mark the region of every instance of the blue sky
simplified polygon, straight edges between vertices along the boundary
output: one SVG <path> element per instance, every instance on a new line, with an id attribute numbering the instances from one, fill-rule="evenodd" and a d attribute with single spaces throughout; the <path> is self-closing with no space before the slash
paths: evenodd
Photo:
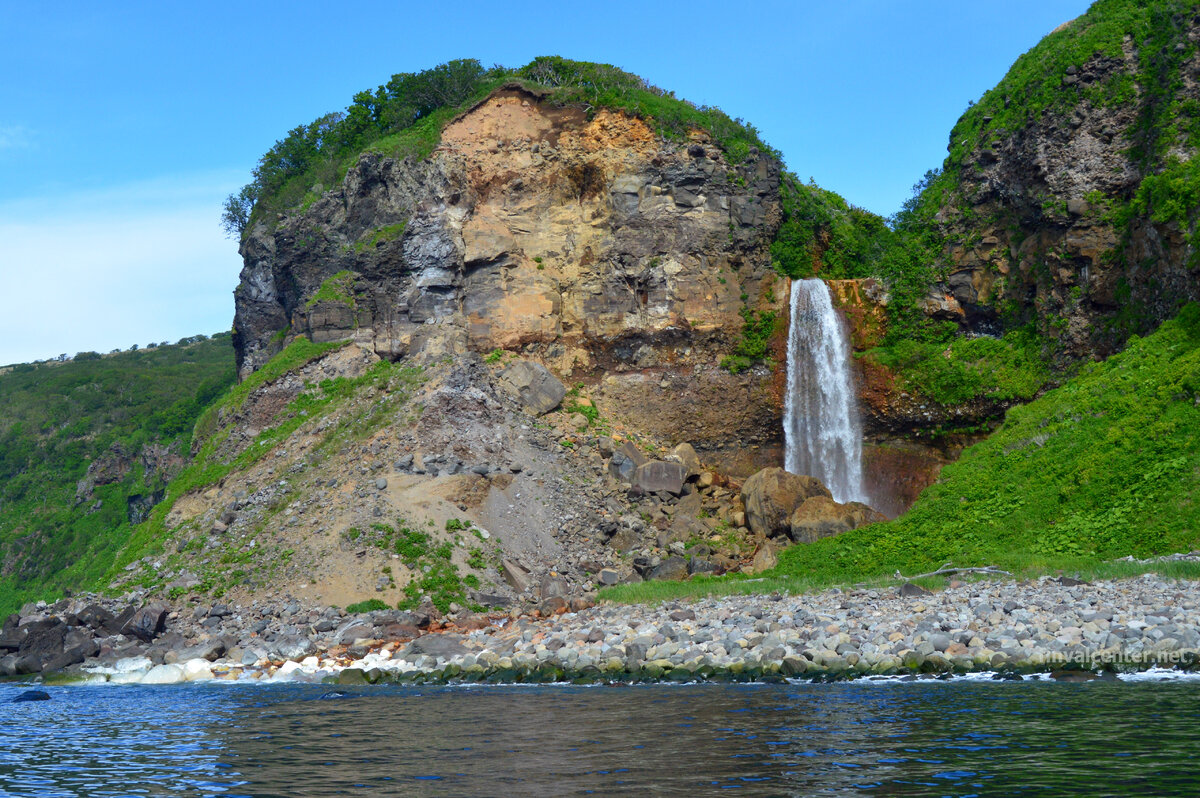
<path id="1" fill-rule="evenodd" d="M 384 83 L 392 73 L 415 71 L 461 56 L 516 67 L 543 53 L 613 63 L 695 102 L 716 105 L 755 124 L 792 170 L 879 214 L 894 213 L 925 169 L 941 164 L 950 128 L 967 105 L 999 80 L 1013 60 L 1056 26 L 1087 10 L 1083 0 L 972 2 L 849 0 L 838 2 L 721 2 L 495 3 L 297 2 L 283 3 L 22 3 L 0 0 L 0 199 L 0 286 L 7 301 L 0 319 L 0 365 L 86 350 L 103 351 L 229 329 L 240 258 L 218 227 L 220 201 L 245 181 L 258 157 L 290 128 L 348 104 L 352 93 Z"/>

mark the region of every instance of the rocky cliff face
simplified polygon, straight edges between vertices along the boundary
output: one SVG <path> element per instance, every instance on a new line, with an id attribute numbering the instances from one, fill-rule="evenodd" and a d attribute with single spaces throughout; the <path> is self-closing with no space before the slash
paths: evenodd
<path id="1" fill-rule="evenodd" d="M 1005 81 L 965 116 L 952 136 L 948 171 L 953 169 L 958 183 L 935 220 L 946 240 L 947 278 L 933 288 L 925 309 L 933 316 L 956 321 L 972 332 L 995 332 L 1004 324 L 1036 319 L 1042 331 L 1061 343 L 1061 354 L 1070 359 L 1108 355 L 1131 333 L 1145 333 L 1172 316 L 1184 302 L 1200 298 L 1200 276 L 1193 206 L 1182 218 L 1167 212 L 1142 182 L 1188 161 L 1196 155 L 1195 107 L 1200 97 L 1200 15 L 1163 13 L 1147 22 L 1147 32 L 1125 35 L 1118 48 L 1103 48 L 1073 62 L 1060 54 L 1110 20 L 1117 9 L 1096 9 L 1057 32 L 1025 58 L 1041 58 L 1051 71 L 1055 98 L 1043 109 L 1029 109 L 1020 125 L 1012 126 L 1011 110 L 1029 101 L 1025 95 L 1044 88 Z M 956 154 L 956 137 L 964 141 L 962 154 Z"/>
<path id="2" fill-rule="evenodd" d="M 747 443 L 776 444 L 778 395 L 766 370 L 734 377 L 716 366 L 740 335 L 743 308 L 779 308 L 787 302 L 770 266 L 769 243 L 779 223 L 779 162 L 755 151 L 735 166 L 699 131 L 687 142 L 663 142 L 641 120 L 603 109 L 589 119 L 579 109 L 550 106 L 528 91 L 509 86 L 463 114 L 444 130 L 440 145 L 428 160 L 398 160 L 366 152 L 341 183 L 293 214 L 254 227 L 242 244 L 245 265 L 236 295 L 235 342 L 241 374 L 251 373 L 296 333 L 321 341 L 354 338 L 390 360 L 417 353 L 432 355 L 519 349 L 566 377 L 601 386 L 602 410 L 629 414 L 637 427 L 666 438 L 691 440 L 703 451 L 730 451 L 729 461 L 752 461 L 742 451 Z M 680 410 L 689 407 L 723 423 L 712 424 Z M 687 429 L 700 423 L 701 438 Z"/>

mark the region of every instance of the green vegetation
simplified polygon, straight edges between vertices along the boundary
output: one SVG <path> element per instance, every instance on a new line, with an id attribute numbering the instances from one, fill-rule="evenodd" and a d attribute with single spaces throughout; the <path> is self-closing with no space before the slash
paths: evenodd
<path id="1" fill-rule="evenodd" d="M 355 250 L 360 253 L 380 246 L 386 243 L 400 239 L 407 227 L 407 220 L 394 224 L 381 226 L 373 230 L 361 240 L 355 244 Z"/>
<path id="2" fill-rule="evenodd" d="M 780 327 L 781 319 L 772 311 L 754 311 L 747 307 L 743 307 L 740 312 L 744 322 L 741 336 L 732 353 L 722 359 L 720 366 L 735 374 L 740 373 L 766 358 L 769 352 L 769 341 Z"/>
<path id="3" fill-rule="evenodd" d="M 785 172 L 781 184 L 781 193 L 784 215 L 780 229 L 771 245 L 771 253 L 777 270 L 791 278 L 807 278 L 819 275 L 827 279 L 845 279 L 871 276 L 890 243 L 891 232 L 883 218 L 863 209 L 849 205 L 839 194 L 821 188 L 812 182 L 806 185 L 789 172 Z"/>
<path id="4" fill-rule="evenodd" d="M 305 305 L 306 309 L 311 309 L 317 304 L 323 302 L 331 302 L 343 304 L 353 309 L 356 305 L 354 294 L 354 282 L 358 275 L 350 270 L 342 270 L 325 279 Z"/>
<path id="5" fill-rule="evenodd" d="M 858 579 L 851 582 L 826 571 L 810 574 L 773 574 L 757 577 L 734 575 L 723 577 L 696 576 L 684 581 L 653 581 L 602 588 L 599 592 L 599 599 L 623 603 L 660 603 L 668 601 L 737 595 L 800 594 L 816 592 L 834 587 L 884 588 L 898 585 L 903 581 L 892 576 L 880 576 Z M 1018 577 L 1029 579 L 1062 573 L 1087 581 L 1128 579 L 1147 574 L 1155 574 L 1165 578 L 1192 581 L 1200 581 L 1200 563 L 1184 561 L 1142 563 L 1121 560 L 1104 562 L 1077 562 L 1067 570 L 1032 566 L 1013 574 Z M 930 590 L 945 588 L 950 580 L 945 577 L 929 577 L 913 580 L 913 583 Z M 968 580 L 986 578 L 963 576 Z"/>
<path id="6" fill-rule="evenodd" d="M 986 337 L 966 338 L 958 337 L 947 343 L 927 343 L 903 339 L 890 346 L 867 351 L 866 355 L 899 374 L 903 388 L 943 405 L 958 405 L 980 398 L 994 400 L 1030 400 L 1049 382 L 1050 373 L 1042 354 L 1043 343 L 1030 327 L 1012 330 L 1001 339 Z"/>
<path id="7" fill-rule="evenodd" d="M 987 439 L 967 449 L 959 461 L 945 467 L 938 482 L 927 489 L 908 513 L 893 521 L 871 525 L 811 544 L 790 546 L 781 553 L 778 567 L 760 577 L 695 578 L 685 583 L 654 582 L 606 589 L 601 597 L 622 601 L 657 601 L 687 596 L 809 591 L 842 584 L 893 585 L 895 571 L 910 575 L 930 572 L 949 562 L 959 566 L 994 566 L 1025 577 L 1064 572 L 1089 579 L 1118 578 L 1151 572 L 1178 578 L 1200 579 L 1200 564 L 1172 562 L 1143 564 L 1117 560 L 1128 555 L 1140 558 L 1200 548 L 1200 410 L 1200 305 L 1193 304 L 1149 337 L 1131 339 L 1127 349 L 1102 363 L 1088 364 L 1078 376 L 1029 404 L 1009 410 L 1005 423 Z"/>
<path id="8" fill-rule="evenodd" d="M 351 604 L 346 607 L 347 613 L 365 613 L 374 611 L 391 609 L 386 603 L 379 599 L 370 599 Z"/>
<path id="9" fill-rule="evenodd" d="M 1194 502 L 1200 488 L 1200 306 L 1192 305 L 1149 337 L 1131 339 L 1127 350 L 1100 364 L 1089 364 L 1080 375 L 1028 405 L 1010 410 L 1003 426 L 986 440 L 966 450 L 959 462 L 948 465 L 907 514 L 893 522 L 873 525 L 810 545 L 788 548 L 780 558 L 780 574 L 824 573 L 845 580 L 888 574 L 898 568 L 907 573 L 929 571 L 950 560 L 958 565 L 996 565 L 1006 569 L 1069 568 L 1132 554 L 1139 557 L 1194 548 L 1200 543 L 1200 508 Z"/>
<path id="10" fill-rule="evenodd" d="M 66 588 L 77 590 L 102 586 L 131 533 L 130 512 L 142 512 L 165 487 L 162 471 L 145 471 L 141 454 L 150 445 L 168 447 L 172 457 L 187 456 L 188 435 L 198 415 L 234 381 L 233 353 L 228 332 L 211 337 L 195 336 L 177 344 L 102 356 L 89 352 L 71 362 L 18 365 L 0 376 L 0 548 L 6 568 L 0 580 L 0 615 L 27 601 L 60 594 Z M 106 476 L 98 480 L 91 497 L 76 504 L 76 483 L 84 478 L 90 463 L 100 463 Z"/>
<path id="11" fill-rule="evenodd" d="M 117 558 L 117 566 L 161 550 L 168 540 L 187 531 L 167 529 L 166 518 L 177 500 L 188 493 L 213 485 L 231 473 L 244 470 L 271 453 L 305 423 L 316 422 L 334 410 L 347 408 L 354 397 L 366 391 L 383 392 L 385 397 L 340 416 L 339 422 L 313 451 L 313 456 L 322 456 L 332 448 L 368 436 L 381 425 L 394 420 L 422 379 L 422 369 L 380 361 L 357 378 L 338 377 L 307 385 L 249 445 L 235 449 L 226 445 L 235 423 L 235 417 L 254 390 L 344 345 L 345 341 L 317 345 L 300 337 L 207 410 L 196 425 L 192 447 L 195 453 L 189 464 L 166 487 L 164 500 L 156 506 L 146 521 L 135 528 Z M 208 589 L 231 585 L 229 573 L 213 572 Z M 271 508 L 273 513 L 279 513 L 293 497 L 287 493 Z M 348 540 L 353 533 L 364 534 L 361 530 L 347 530 Z"/>
<path id="12" fill-rule="evenodd" d="M 580 107 L 590 114 L 601 107 L 621 110 L 648 121 L 660 136 L 682 141 L 693 128 L 707 131 L 734 164 L 746 159 L 752 148 L 770 152 L 754 128 L 713 108 L 693 105 L 614 66 L 546 56 L 518 69 L 484 68 L 477 59 L 458 59 L 418 73 L 399 73 L 375 90 L 358 92 L 344 112 L 329 113 L 308 124 L 294 128 L 259 160 L 250 183 L 225 201 L 221 222 L 229 234 L 241 236 L 257 220 L 274 220 L 280 212 L 311 205 L 327 187 L 337 184 L 362 152 L 372 151 L 395 157 L 426 158 L 436 147 L 446 124 L 504 84 L 516 84 L 544 96 L 551 104 Z"/>

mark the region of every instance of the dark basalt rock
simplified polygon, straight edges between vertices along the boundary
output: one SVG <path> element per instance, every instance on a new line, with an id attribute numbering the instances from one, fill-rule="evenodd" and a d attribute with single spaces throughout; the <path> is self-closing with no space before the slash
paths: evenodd
<path id="1" fill-rule="evenodd" d="M 19 703 L 51 700 L 51 696 L 46 692 L 39 690 L 30 690 L 20 694 L 11 700 L 10 703 Z"/>

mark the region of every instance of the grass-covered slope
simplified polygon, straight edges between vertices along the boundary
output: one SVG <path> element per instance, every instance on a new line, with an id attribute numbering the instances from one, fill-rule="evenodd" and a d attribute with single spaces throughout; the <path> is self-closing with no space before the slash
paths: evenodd
<path id="1" fill-rule="evenodd" d="M 109 355 L 83 353 L 70 362 L 17 365 L 0 376 L 0 613 L 29 598 L 92 587 L 110 570 L 130 534 L 130 500 L 137 506 L 137 497 L 150 497 L 162 490 L 170 469 L 147 473 L 140 455 L 147 446 L 163 447 L 174 455 L 186 457 L 191 430 L 202 409 L 234 381 L 233 350 L 228 332 L 212 338 Z M 76 487 L 94 461 L 111 463 L 83 502 Z"/>
<path id="2" fill-rule="evenodd" d="M 1003 426 L 986 440 L 966 450 L 959 462 L 947 466 L 936 484 L 927 489 L 908 513 L 893 522 L 869 526 L 806 546 L 792 546 L 781 555 L 779 572 L 850 581 L 902 571 L 907 574 L 929 571 L 950 560 L 957 565 L 995 565 L 1008 569 L 1066 568 L 1132 554 L 1139 557 L 1200 547 L 1200 306 L 1193 304 L 1150 336 L 1131 339 L 1126 350 L 1101 363 L 1090 364 L 1078 376 L 1030 404 L 1010 410 Z"/>

